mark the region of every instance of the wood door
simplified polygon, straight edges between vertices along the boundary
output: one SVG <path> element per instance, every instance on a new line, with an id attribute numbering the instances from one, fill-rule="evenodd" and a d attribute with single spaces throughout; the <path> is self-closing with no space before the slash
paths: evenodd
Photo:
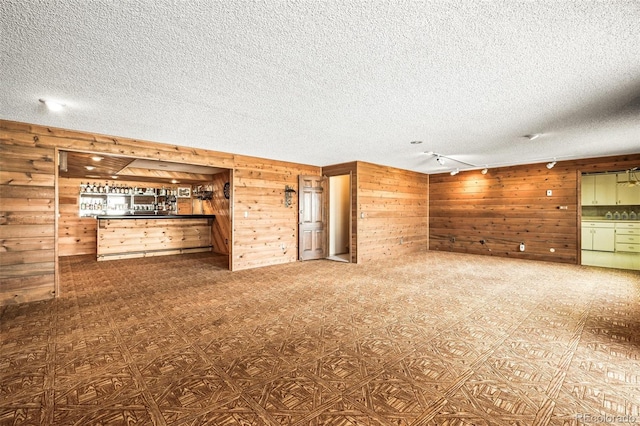
<path id="1" fill-rule="evenodd" d="M 323 259 L 327 256 L 326 246 L 327 242 L 326 229 L 326 214 L 325 185 L 326 179 L 321 176 L 307 176 L 301 175 L 299 178 L 299 260 Z"/>

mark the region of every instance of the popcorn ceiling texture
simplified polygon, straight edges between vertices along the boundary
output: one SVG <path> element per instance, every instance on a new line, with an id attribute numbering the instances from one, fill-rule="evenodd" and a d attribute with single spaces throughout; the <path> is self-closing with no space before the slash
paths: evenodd
<path id="1" fill-rule="evenodd" d="M 425 172 L 450 170 L 421 153 L 431 150 L 479 165 L 513 164 L 638 152 L 640 145 L 640 3 L 636 1 L 387 1 L 195 1 L 142 0 L 125 2 L 72 0 L 68 1 L 3 0 L 0 4 L 0 118 L 317 165 L 359 160 Z M 56 114 L 45 109 L 38 98 L 58 100 L 67 106 Z M 520 136 L 543 131 L 544 136 L 530 143 Z M 424 140 L 422 145 L 409 145 L 412 140 Z"/>

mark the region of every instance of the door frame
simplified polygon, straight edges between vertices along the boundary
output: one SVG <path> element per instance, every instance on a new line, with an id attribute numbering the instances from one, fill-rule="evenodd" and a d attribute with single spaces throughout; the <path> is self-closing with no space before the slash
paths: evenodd
<path id="1" fill-rule="evenodd" d="M 354 198 L 353 189 L 353 171 L 350 170 L 349 173 L 332 173 L 323 175 L 329 182 L 329 178 L 336 176 L 349 176 L 349 263 L 357 263 L 353 258 L 353 202 Z M 332 232 L 331 225 L 327 222 L 327 248 L 329 243 L 329 233 Z M 331 198 L 330 192 L 327 197 L 327 212 L 331 206 L 329 205 Z M 327 257 L 329 254 L 327 252 Z M 332 185 L 328 185 L 329 187 Z"/>
<path id="2" fill-rule="evenodd" d="M 327 222 L 326 244 L 328 249 L 327 253 L 327 257 L 331 257 L 330 250 L 330 241 L 333 230 L 331 227 L 331 189 L 330 179 L 333 177 L 349 176 L 349 211 L 348 215 L 349 219 L 348 224 L 348 262 L 353 263 L 352 257 L 353 243 L 352 239 L 353 227 L 353 194 L 352 187 L 353 171 L 348 173 L 334 174 L 328 176 L 324 175 L 327 180 L 327 195 L 326 200 Z"/>

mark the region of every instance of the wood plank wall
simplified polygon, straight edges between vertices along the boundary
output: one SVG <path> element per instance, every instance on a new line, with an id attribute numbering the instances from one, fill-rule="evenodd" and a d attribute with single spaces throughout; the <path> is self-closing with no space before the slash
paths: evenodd
<path id="1" fill-rule="evenodd" d="M 286 208 L 284 204 L 284 192 L 286 184 L 298 190 L 298 175 L 320 175 L 321 168 L 313 166 L 305 166 L 269 160 L 259 160 L 249 157 L 236 155 L 236 165 L 233 172 L 232 198 L 233 202 L 233 239 L 232 256 L 235 270 L 297 261 L 298 211 L 298 198 L 294 195 L 292 205 Z"/>
<path id="2" fill-rule="evenodd" d="M 55 292 L 55 192 L 53 173 L 55 169 L 55 150 L 50 147 L 35 147 L 27 141 L 17 140 L 9 144 L 0 143 L 0 305 L 8 303 L 19 303 L 52 298 Z"/>
<path id="3" fill-rule="evenodd" d="M 491 169 L 486 176 L 477 171 L 463 172 L 455 176 L 448 174 L 430 175 L 430 249 L 575 264 L 579 263 L 580 249 L 580 173 L 625 169 L 640 166 L 640 153 L 631 155 L 569 161 L 559 161 L 552 170 L 546 169 L 546 163 Z M 519 252 L 520 242 L 525 242 L 525 252 Z M 552 196 L 546 196 L 546 190 L 552 190 Z"/>
<path id="4" fill-rule="evenodd" d="M 428 250 L 429 238 L 429 176 L 425 174 L 362 162 L 357 162 L 357 203 L 358 263 L 368 262 L 388 256 Z"/>
<path id="5" fill-rule="evenodd" d="M 88 217 L 79 217 L 79 189 L 82 182 L 86 183 L 87 180 L 64 178 L 58 178 L 58 198 L 59 206 L 58 229 L 58 255 L 61 256 L 96 254 L 96 219 Z"/>
<path id="6" fill-rule="evenodd" d="M 0 120 L 0 147 L 2 155 L 0 161 L 0 204 L 2 211 L 0 229 L 2 274 L 0 278 L 0 304 L 24 302 L 52 297 L 55 287 L 56 256 L 54 252 L 56 228 L 55 221 L 55 149 L 74 150 L 168 161 L 224 168 L 234 170 L 232 186 L 237 205 L 233 210 L 233 251 L 230 268 L 236 270 L 296 261 L 297 221 L 297 203 L 288 208 L 284 207 L 284 185 L 297 186 L 297 176 L 301 174 L 321 174 L 319 167 L 263 159 L 220 152 L 56 128 L 4 120 Z M 21 194 L 29 193 L 31 198 L 24 198 Z M 244 211 L 251 213 L 244 219 Z"/>
<path id="7" fill-rule="evenodd" d="M 220 254 L 228 255 L 230 252 L 231 232 L 230 199 L 226 199 L 223 191 L 225 183 L 230 181 L 230 170 L 214 175 L 212 180 L 213 194 L 213 198 L 210 202 L 211 209 L 211 213 L 216 215 L 216 219 L 213 225 L 213 251 Z"/>
<path id="8" fill-rule="evenodd" d="M 357 225 L 358 212 L 357 197 L 358 192 L 357 179 L 357 162 L 351 162 L 340 164 L 322 167 L 322 175 L 327 177 L 347 175 L 351 174 L 351 257 L 351 263 L 357 263 L 358 234 Z"/>

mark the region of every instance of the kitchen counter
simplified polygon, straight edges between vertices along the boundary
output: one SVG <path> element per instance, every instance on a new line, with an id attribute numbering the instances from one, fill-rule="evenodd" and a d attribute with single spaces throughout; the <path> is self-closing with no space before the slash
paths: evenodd
<path id="1" fill-rule="evenodd" d="M 619 223 L 640 223 L 640 219 L 630 220 L 632 219 L 606 219 L 602 217 L 586 217 L 584 216 L 581 218 L 582 222 L 598 222 Z"/>

